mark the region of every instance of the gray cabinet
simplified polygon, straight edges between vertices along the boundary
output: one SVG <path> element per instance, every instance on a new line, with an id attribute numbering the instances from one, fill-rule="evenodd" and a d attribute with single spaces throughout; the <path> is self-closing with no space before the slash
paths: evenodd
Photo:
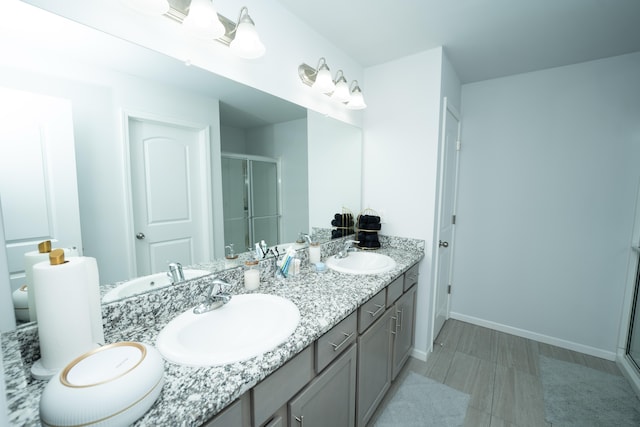
<path id="1" fill-rule="evenodd" d="M 227 427 L 231 426 L 238 427 L 249 427 L 251 418 L 249 410 L 250 405 L 249 398 L 249 394 L 245 393 L 241 397 L 231 404 L 209 421 L 202 427 Z"/>
<path id="2" fill-rule="evenodd" d="M 418 263 L 392 282 L 310 345 L 209 422 L 206 427 L 225 426 L 247 426 L 251 421 L 254 427 L 311 427 L 315 426 L 364 427 L 368 423 L 408 358 L 414 341 L 415 306 L 418 276 Z"/>
<path id="3" fill-rule="evenodd" d="M 393 337 L 393 356 L 392 381 L 396 378 L 409 356 L 413 344 L 415 317 L 415 305 L 416 287 L 413 287 L 405 293 L 396 303 L 393 308 L 394 312 L 392 325 L 393 327 L 392 333 Z"/>
<path id="4" fill-rule="evenodd" d="M 391 383 L 391 364 L 392 360 L 391 345 L 391 324 L 392 310 L 388 310 L 358 338 L 358 355 L 357 426 L 365 426 L 388 390 Z"/>
<path id="5" fill-rule="evenodd" d="M 353 427 L 355 422 L 356 372 L 356 345 L 352 345 L 350 349 L 346 351 L 314 380 L 289 403 L 289 426 L 320 427 L 330 426 L 335 427 Z"/>
<path id="6" fill-rule="evenodd" d="M 313 346 L 309 346 L 300 353 L 261 382 L 256 385 L 251 391 L 253 406 L 253 421 L 255 426 L 260 426 L 273 419 L 277 411 L 283 406 L 306 385 L 311 381 L 314 376 L 313 361 Z"/>

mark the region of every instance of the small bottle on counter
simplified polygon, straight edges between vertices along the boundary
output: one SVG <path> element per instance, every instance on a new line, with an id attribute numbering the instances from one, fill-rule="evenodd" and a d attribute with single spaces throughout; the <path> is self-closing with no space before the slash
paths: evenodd
<path id="1" fill-rule="evenodd" d="M 245 289 L 250 290 L 254 290 L 259 288 L 260 282 L 260 272 L 258 267 L 259 263 L 257 260 L 251 260 L 245 262 L 244 278 L 244 283 Z"/>
<path id="2" fill-rule="evenodd" d="M 321 260 L 321 250 L 320 243 L 316 242 L 311 242 L 309 245 L 309 261 L 311 264 L 315 264 L 320 262 Z"/>

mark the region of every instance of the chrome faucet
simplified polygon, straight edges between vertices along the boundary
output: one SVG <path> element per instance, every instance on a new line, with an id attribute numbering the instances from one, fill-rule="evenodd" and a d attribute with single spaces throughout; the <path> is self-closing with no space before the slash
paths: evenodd
<path id="1" fill-rule="evenodd" d="M 207 296 L 204 302 L 195 307 L 192 311 L 196 314 L 202 314 L 219 308 L 230 301 L 233 296 L 227 292 L 232 286 L 232 285 L 219 279 L 214 279 L 209 286 Z"/>
<path id="2" fill-rule="evenodd" d="M 307 243 L 309 244 L 313 243 L 312 242 L 310 235 L 300 231 L 298 239 L 299 242 L 303 242 L 306 240 Z"/>
<path id="3" fill-rule="evenodd" d="M 355 244 L 361 243 L 359 241 L 355 240 L 346 240 L 343 247 L 335 256 L 335 258 L 341 259 L 347 257 L 349 252 L 351 251 L 355 251 L 357 249 L 352 246 Z"/>
<path id="4" fill-rule="evenodd" d="M 167 275 L 171 280 L 172 284 L 174 284 L 182 282 L 185 280 L 183 269 L 181 264 L 176 262 L 177 263 L 170 263 L 169 266 L 169 272 L 168 270 Z"/>

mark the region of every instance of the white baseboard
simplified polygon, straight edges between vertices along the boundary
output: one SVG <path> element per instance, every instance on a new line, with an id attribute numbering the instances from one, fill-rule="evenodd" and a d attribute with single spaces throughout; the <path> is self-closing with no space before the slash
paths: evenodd
<path id="1" fill-rule="evenodd" d="M 540 342 L 575 351 L 597 357 L 612 361 L 616 361 L 617 357 L 616 353 L 553 337 L 525 330 L 470 316 L 451 312 L 449 317 L 451 318 L 487 328 L 498 331 L 534 340 Z"/>
<path id="2" fill-rule="evenodd" d="M 426 352 L 413 348 L 410 356 L 421 361 L 426 362 L 427 360 L 428 355 Z"/>

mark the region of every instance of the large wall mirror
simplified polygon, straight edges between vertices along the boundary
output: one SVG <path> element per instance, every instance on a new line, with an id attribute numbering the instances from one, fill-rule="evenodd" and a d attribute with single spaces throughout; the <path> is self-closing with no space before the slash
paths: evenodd
<path id="1" fill-rule="evenodd" d="M 13 2 L 0 23 L 3 51 L 0 61 L 0 87 L 69 101 L 72 122 L 81 242 L 58 237 L 61 246 L 77 246 L 80 253 L 98 259 L 101 283 L 112 283 L 129 279 L 139 273 L 135 263 L 136 225 L 133 220 L 132 153 L 136 135 L 144 140 L 148 128 L 138 129 L 140 121 L 152 126 L 169 123 L 179 130 L 193 131 L 198 155 L 194 158 L 203 165 L 206 179 L 198 194 L 209 196 L 200 202 L 207 237 L 202 245 L 208 259 L 224 257 L 226 247 L 223 201 L 223 158 L 270 159 L 277 165 L 277 194 L 267 195 L 277 205 L 278 229 L 272 236 L 282 242 L 295 240 L 299 232 L 308 232 L 314 227 L 330 227 L 331 213 L 346 205 L 356 212 L 360 209 L 361 133 L 359 129 L 257 90 L 19 2 Z M 179 156 L 165 156 L 156 169 L 160 192 L 157 212 L 169 212 L 185 198 L 172 177 L 181 174 Z M 347 180 L 343 174 L 338 188 L 333 188 L 334 179 L 324 179 L 323 174 L 333 176 L 340 170 L 349 171 Z M 22 280 L 19 269 L 12 269 L 11 291 L 18 289 Z M 342 154 L 328 159 L 320 153 L 330 153 L 338 142 Z M 2 192 L 15 191 L 16 183 L 2 182 Z M 48 237 L 46 231 L 34 234 L 33 241 Z M 20 255 L 13 254 L 8 261 L 19 262 Z M 245 240 L 235 252 L 246 251 Z M 319 213 L 321 208 L 327 211 L 316 217 L 309 212 Z M 1 194 L 3 201 L 16 197 Z M 33 154 L 43 158 L 44 149 Z M 63 193 L 48 195 L 57 199 Z M 31 245 L 21 250 L 36 250 Z"/>

